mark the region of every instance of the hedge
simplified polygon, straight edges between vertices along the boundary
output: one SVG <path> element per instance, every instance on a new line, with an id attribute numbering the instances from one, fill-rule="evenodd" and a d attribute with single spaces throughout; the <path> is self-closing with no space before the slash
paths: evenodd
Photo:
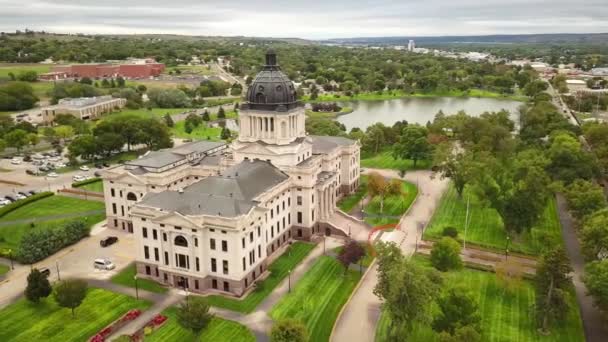
<path id="1" fill-rule="evenodd" d="M 9 204 L 1 208 L 0 209 L 0 218 L 13 211 L 25 205 L 47 197 L 53 196 L 55 193 L 46 191 L 48 192 L 44 192 L 38 193 L 24 199 L 19 200 Z"/>
<path id="2" fill-rule="evenodd" d="M 63 227 L 57 229 L 39 230 L 33 230 L 24 235 L 20 243 L 17 253 L 15 257 L 18 262 L 25 264 L 31 264 L 44 259 L 60 250 L 77 242 L 83 238 L 89 235 L 89 230 L 86 224 L 81 221 L 74 221 L 66 223 Z"/>
<path id="3" fill-rule="evenodd" d="M 72 183 L 72 187 L 75 188 L 81 187 L 82 186 L 100 181 L 101 181 L 101 178 L 96 177 L 94 178 Z"/>

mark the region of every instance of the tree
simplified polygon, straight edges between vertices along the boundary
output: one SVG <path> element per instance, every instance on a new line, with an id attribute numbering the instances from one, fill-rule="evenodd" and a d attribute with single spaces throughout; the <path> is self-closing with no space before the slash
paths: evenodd
<path id="1" fill-rule="evenodd" d="M 174 127 L 174 125 L 175 125 L 173 120 L 169 113 L 166 113 L 163 118 L 165 122 L 165 124 L 169 127 Z"/>
<path id="2" fill-rule="evenodd" d="M 305 325 L 298 321 L 293 319 L 285 319 L 275 323 L 272 328 L 270 334 L 270 342 L 305 342 L 309 340 L 308 334 Z"/>
<path id="3" fill-rule="evenodd" d="M 446 236 L 434 244 L 430 256 L 431 262 L 435 268 L 441 271 L 447 271 L 453 269 L 457 269 L 462 267 L 462 261 L 460 255 L 461 248 L 459 243 L 452 238 Z"/>
<path id="4" fill-rule="evenodd" d="M 549 325 L 549 321 L 560 321 L 565 318 L 568 308 L 568 304 L 566 301 L 568 294 L 568 288 L 571 283 L 571 279 L 568 274 L 572 271 L 569 261 L 563 248 L 559 247 L 548 250 L 543 254 L 538 265 L 535 278 L 537 316 L 540 327 L 543 332 L 548 333 Z"/>
<path id="5" fill-rule="evenodd" d="M 188 115 L 185 120 L 187 124 L 189 122 L 192 126 L 194 128 L 198 127 L 203 121 L 201 117 L 193 113 L 192 113 Z"/>
<path id="6" fill-rule="evenodd" d="M 52 288 L 48 279 L 46 275 L 44 275 L 35 267 L 30 273 L 27 278 L 27 286 L 25 290 L 25 296 L 30 302 L 38 303 L 41 298 L 45 298 L 49 296 L 52 292 Z"/>
<path id="7" fill-rule="evenodd" d="M 6 147 L 6 142 L 2 139 L 0 139 L 0 152 L 2 152 Z"/>
<path id="8" fill-rule="evenodd" d="M 208 110 L 205 110 L 202 115 L 202 120 L 204 121 L 208 121 L 206 122 L 210 121 L 210 116 Z"/>
<path id="9" fill-rule="evenodd" d="M 19 81 L 28 82 L 36 82 L 38 79 L 38 75 L 36 71 L 32 70 L 24 70 L 26 71 L 21 71 L 15 78 Z"/>
<path id="10" fill-rule="evenodd" d="M 224 119 L 226 118 L 225 111 L 223 108 L 223 107 L 220 106 L 218 110 L 217 117 L 219 119 Z"/>
<path id="11" fill-rule="evenodd" d="M 70 139 L 75 135 L 74 128 L 70 126 L 64 125 L 63 126 L 59 126 L 55 128 L 55 132 L 58 138 L 65 142 L 65 141 Z"/>
<path id="12" fill-rule="evenodd" d="M 349 240 L 343 247 L 340 251 L 337 257 L 338 261 L 344 266 L 345 270 L 344 269 L 345 275 L 348 270 L 350 264 L 355 264 L 365 255 L 365 251 L 361 245 L 357 241 L 353 240 Z"/>
<path id="13" fill-rule="evenodd" d="M 380 242 L 375 246 L 378 253 L 378 282 L 374 289 L 374 294 L 384 301 L 382 305 L 390 320 L 389 333 L 390 340 L 403 340 L 411 330 L 412 325 L 418 321 L 428 319 L 431 305 L 441 283 L 441 278 L 432 270 L 426 270 L 412 261 L 404 257 L 397 246 L 393 243 L 386 243 Z"/>
<path id="14" fill-rule="evenodd" d="M 83 84 L 93 85 L 93 81 L 88 77 L 82 77 L 79 82 Z"/>
<path id="15" fill-rule="evenodd" d="M 68 279 L 60 282 L 55 286 L 54 298 L 58 305 L 62 307 L 71 309 L 72 317 L 74 317 L 76 308 L 81 305 L 86 296 L 87 292 L 87 285 L 86 281 L 78 279 Z"/>
<path id="16" fill-rule="evenodd" d="M 495 272 L 497 280 L 502 284 L 502 288 L 506 291 L 513 291 L 518 288 L 522 281 L 524 275 L 524 271 L 521 265 L 509 258 L 508 260 L 497 262 L 494 267 Z"/>
<path id="17" fill-rule="evenodd" d="M 580 238 L 581 242 L 581 250 L 586 259 L 590 261 L 608 257 L 608 209 L 603 209 L 588 216 L 584 223 Z"/>
<path id="18" fill-rule="evenodd" d="M 362 141 L 362 148 L 367 151 L 376 154 L 379 152 L 381 146 L 385 145 L 385 133 L 384 128 L 383 130 L 384 125 L 380 123 L 367 127 L 365 137 Z"/>
<path id="19" fill-rule="evenodd" d="M 118 76 L 116 80 L 117 85 L 119 88 L 123 88 L 125 85 L 125 79 L 123 77 L 119 76 Z"/>
<path id="20" fill-rule="evenodd" d="M 458 327 L 453 334 L 449 334 L 448 332 L 444 332 L 440 333 L 439 338 L 439 342 L 481 342 L 482 340 L 481 334 L 474 327 L 470 326 Z"/>
<path id="21" fill-rule="evenodd" d="M 227 140 L 231 138 L 231 132 L 228 128 L 224 127 L 221 132 L 220 139 L 225 140 Z"/>
<path id="22" fill-rule="evenodd" d="M 40 141 L 38 134 L 34 133 L 29 133 L 27 136 L 28 143 L 33 146 L 35 147 Z"/>
<path id="23" fill-rule="evenodd" d="M 401 193 L 401 182 L 395 179 L 388 182 L 386 180 L 383 176 L 376 172 L 372 172 L 369 176 L 368 181 L 368 192 L 372 198 L 378 196 L 380 199 L 380 213 L 384 212 L 383 211 L 384 201 L 387 196 L 392 195 L 397 195 Z"/>
<path id="24" fill-rule="evenodd" d="M 438 332 L 447 332 L 453 335 L 459 327 L 470 326 L 479 332 L 481 317 L 479 311 L 479 306 L 475 298 L 469 290 L 461 286 L 456 286 L 448 289 L 446 293 L 437 300 L 439 312 L 432 324 L 432 328 Z"/>
<path id="25" fill-rule="evenodd" d="M 428 132 L 426 128 L 418 125 L 408 125 L 403 131 L 399 139 L 399 142 L 393 147 L 393 157 L 396 159 L 411 159 L 415 168 L 419 160 L 429 159 L 432 148 L 427 139 Z"/>
<path id="26" fill-rule="evenodd" d="M 154 89 L 148 89 L 147 94 L 151 102 L 157 106 L 161 108 L 183 108 L 188 107 L 192 104 L 190 100 L 185 92 L 179 89 L 174 88 L 164 89 L 152 88 Z"/>
<path id="27" fill-rule="evenodd" d="M 206 298 L 195 296 L 188 296 L 185 302 L 181 302 L 177 310 L 177 322 L 184 328 L 190 330 L 196 335 L 198 336 L 202 330 L 207 326 L 213 317 L 213 315 L 209 313 L 209 305 Z"/>
<path id="28" fill-rule="evenodd" d="M 466 184 L 470 181 L 474 156 L 472 152 L 467 151 L 459 153 L 453 153 L 452 144 L 442 144 L 436 151 L 434 165 L 437 165 L 436 171 L 440 173 L 442 178 L 450 178 L 453 183 L 458 196 L 461 198 Z"/>
<path id="29" fill-rule="evenodd" d="M 603 311 L 608 312 L 608 258 L 600 261 L 593 261 L 585 266 L 585 273 L 583 280 L 587 288 L 589 294 L 593 296 L 595 305 Z"/>
<path id="30" fill-rule="evenodd" d="M 29 143 L 28 142 L 27 132 L 23 130 L 19 129 L 16 129 L 12 131 L 5 135 L 4 139 L 6 142 L 7 146 L 16 148 L 19 151 L 25 146 Z"/>
<path id="31" fill-rule="evenodd" d="M 581 220 L 587 216 L 599 210 L 608 206 L 602 187 L 599 186 L 589 181 L 577 179 L 566 188 L 565 194 L 570 210 L 577 219 Z"/>
<path id="32" fill-rule="evenodd" d="M 551 135 L 551 144 L 548 150 L 547 154 L 551 162 L 547 169 L 554 179 L 563 181 L 568 184 L 579 178 L 590 179 L 598 174 L 598 168 L 594 160 L 590 154 L 581 149 L 581 145 L 577 138 L 569 132 L 560 131 Z"/>
<path id="33" fill-rule="evenodd" d="M 188 121 L 185 121 L 184 128 L 185 133 L 189 134 L 192 133 L 192 132 L 194 128 L 192 122 Z"/>

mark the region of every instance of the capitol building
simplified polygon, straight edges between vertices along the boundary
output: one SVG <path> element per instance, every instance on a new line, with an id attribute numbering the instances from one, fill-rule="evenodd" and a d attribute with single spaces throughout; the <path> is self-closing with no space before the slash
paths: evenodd
<path id="1" fill-rule="evenodd" d="M 251 83 L 239 113 L 239 137 L 233 143 L 199 141 L 164 150 L 155 151 L 104 172 L 103 179 L 108 227 L 134 233 L 138 276 L 198 293 L 221 293 L 240 296 L 250 290 L 257 279 L 266 275 L 269 258 L 274 259 L 292 239 L 307 240 L 319 235 L 347 235 L 343 228 L 331 223 L 332 216 L 337 215 L 336 201 L 357 189 L 360 175 L 360 142 L 340 137 L 306 135 L 304 106 L 297 100 L 293 83 L 280 69 L 274 52 L 268 51 L 264 67 Z"/>

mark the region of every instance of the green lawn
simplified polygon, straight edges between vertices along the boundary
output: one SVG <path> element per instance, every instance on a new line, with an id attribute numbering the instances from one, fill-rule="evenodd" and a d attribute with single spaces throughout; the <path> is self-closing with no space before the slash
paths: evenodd
<path id="1" fill-rule="evenodd" d="M 470 222 L 466 236 L 467 244 L 473 244 L 503 252 L 506 248 L 507 236 L 502 221 L 494 209 L 482 206 L 471 194 L 470 199 Z M 518 236 L 511 234 L 509 246 L 510 251 L 533 255 L 540 254 L 543 248 L 562 243 L 561 228 L 558 217 L 555 200 L 552 196 L 542 216 L 539 223 L 528 232 L 523 233 Z M 458 240 L 464 239 L 464 224 L 466 212 L 466 199 L 470 192 L 466 188 L 462 199 L 458 198 L 457 194 L 453 186 L 450 186 L 440 203 L 424 233 L 424 239 L 440 239 L 443 228 L 447 226 L 455 227 L 459 232 Z"/>
<path id="2" fill-rule="evenodd" d="M 28 232 L 32 230 L 43 230 L 60 228 L 67 223 L 73 221 L 82 221 L 89 227 L 105 219 L 105 214 L 96 214 L 83 217 L 56 220 L 40 222 L 35 223 L 34 227 L 29 224 L 19 224 L 4 226 L 0 226 L 0 249 L 8 249 L 17 250 L 19 246 L 22 237 Z"/>
<path id="3" fill-rule="evenodd" d="M 498 98 L 519 101 L 525 101 L 529 98 L 518 94 L 512 95 L 506 95 L 487 90 L 479 89 L 472 89 L 467 92 L 456 90 L 441 92 L 438 91 L 429 93 L 413 93 L 397 90 L 389 92 L 388 90 L 381 93 L 375 92 L 363 92 L 349 97 L 344 95 L 326 94 L 319 95 L 317 99 L 311 101 L 308 95 L 303 97 L 301 101 L 308 102 L 321 102 L 344 101 L 360 100 L 364 101 L 387 100 L 400 98 L 421 97 L 471 97 Z"/>
<path id="4" fill-rule="evenodd" d="M 91 201 L 59 195 L 54 195 L 27 204 L 3 216 L 0 220 L 2 222 L 24 219 L 29 219 L 46 216 L 66 214 L 90 211 L 93 210 L 104 210 L 104 203 L 97 201 Z"/>
<path id="5" fill-rule="evenodd" d="M 289 318 L 301 321 L 306 325 L 310 336 L 309 340 L 315 342 L 328 341 L 335 321 L 341 308 L 345 304 L 354 288 L 361 278 L 360 272 L 349 270 L 345 276 L 343 266 L 333 258 L 328 256 L 322 256 L 300 280 L 293 289 L 291 293 L 282 298 L 271 310 L 270 315 L 275 321 Z"/>
<path id="6" fill-rule="evenodd" d="M 218 127 L 208 127 L 208 124 L 204 122 L 200 125 L 198 127 L 194 128 L 192 132 L 188 134 L 185 130 L 185 121 L 175 122 L 175 126 L 171 128 L 171 131 L 175 137 L 182 138 L 200 140 L 204 140 L 219 141 L 222 128 Z"/>
<path id="7" fill-rule="evenodd" d="M 366 217 L 365 221 L 373 226 L 394 223 L 398 223 L 401 216 L 405 213 L 416 197 L 418 192 L 417 186 L 404 180 L 402 183 L 402 194 L 390 196 L 384 199 L 383 213 L 380 212 L 380 197 L 378 196 L 374 197 L 364 208 L 366 214 L 375 215 L 381 215 L 394 216 L 392 217 Z"/>
<path id="8" fill-rule="evenodd" d="M 201 341 L 224 342 L 254 342 L 256 339 L 250 330 L 246 327 L 236 322 L 214 317 L 206 328 L 202 332 L 198 340 Z M 177 322 L 176 313 L 177 309 L 172 307 L 163 311 L 162 314 L 169 318 L 164 325 L 150 335 L 145 337 L 146 341 L 163 341 L 171 342 L 196 341 L 194 334 L 189 330 L 185 329 Z"/>
<path id="9" fill-rule="evenodd" d="M 0 79 L 9 79 L 9 73 L 12 72 L 16 77 L 20 72 L 29 71 L 36 71 L 38 74 L 50 72 L 51 67 L 50 65 L 40 64 L 21 64 L 17 63 L 13 64 L 4 63 L 0 65 Z"/>
<path id="10" fill-rule="evenodd" d="M 131 264 L 128 266 L 119 273 L 113 276 L 110 281 L 113 283 L 133 288 L 135 288 L 135 282 L 134 277 L 136 273 L 136 269 L 135 264 Z M 146 291 L 158 293 L 166 293 L 169 289 L 156 282 L 148 279 L 139 278 L 137 282 L 138 288 Z"/>
<path id="11" fill-rule="evenodd" d="M 131 309 L 145 309 L 149 307 L 150 303 L 127 296 L 110 292 L 102 289 L 89 289 L 87 296 L 80 307 L 75 310 L 75 318 L 71 317 L 71 310 L 59 307 L 51 296 L 34 305 L 23 298 L 0 311 L 0 341 L 21 341 L 25 342 L 36 341 L 85 341 L 107 325 L 120 317 Z"/>
<path id="12" fill-rule="evenodd" d="M 444 288 L 459 285 L 465 286 L 477 297 L 480 309 L 482 333 L 482 341 L 493 341 L 500 342 L 504 341 L 579 342 L 585 340 L 577 303 L 572 290 L 568 299 L 569 307 L 566 323 L 552 327 L 550 335 L 546 336 L 538 333 L 534 318 L 535 290 L 532 282 L 523 280 L 514 290 L 507 290 L 502 283 L 498 281 L 494 273 L 468 269 L 464 269 L 445 273 Z M 408 341 L 419 342 L 431 342 L 438 341 L 437 334 L 431 329 L 429 324 L 416 324 Z M 377 326 L 375 342 L 385 342 L 389 318 L 383 313 Z M 430 267 L 430 264 L 426 258 L 420 258 L 421 262 Z"/>
<path id="13" fill-rule="evenodd" d="M 132 109 L 125 108 L 119 112 L 115 112 L 110 116 L 107 117 L 126 116 L 132 115 L 142 117 L 156 117 L 160 118 L 164 117 L 167 113 L 171 115 L 188 111 L 191 109 L 185 108 L 156 108 L 146 109 L 148 108 Z"/>
<path id="14" fill-rule="evenodd" d="M 348 213 L 366 196 L 367 192 L 367 182 L 368 178 L 365 174 L 360 176 L 360 181 L 358 189 L 353 193 L 349 195 L 342 198 L 337 204 L 340 209 L 346 213 Z"/>
<path id="15" fill-rule="evenodd" d="M 165 69 L 164 74 L 169 74 L 170 71 L 180 70 L 182 74 L 187 73 L 187 74 L 210 75 L 214 75 L 217 73 L 212 69 L 211 69 L 204 65 L 177 65 L 179 66 L 170 67 Z"/>
<path id="16" fill-rule="evenodd" d="M 269 266 L 270 275 L 264 281 L 257 283 L 256 288 L 243 299 L 235 299 L 217 295 L 208 296 L 209 303 L 214 306 L 244 313 L 248 313 L 253 312 L 258 305 L 266 298 L 283 279 L 287 276 L 289 271 L 295 269 L 300 262 L 314 249 L 315 245 L 309 243 L 299 242 L 294 242 L 288 249 Z"/>
<path id="17" fill-rule="evenodd" d="M 418 161 L 415 167 L 412 160 L 402 159 L 394 159 L 392 156 L 392 150 L 384 150 L 375 155 L 363 155 L 361 161 L 361 167 L 383 169 L 406 170 L 426 169 L 430 168 L 430 161 L 420 160 Z"/>
<path id="18" fill-rule="evenodd" d="M 77 188 L 81 189 L 94 192 L 103 192 L 103 181 L 101 180 L 100 180 L 80 186 Z"/>
<path id="19" fill-rule="evenodd" d="M 4 264 L 0 264 L 0 276 L 4 275 L 9 272 L 10 268 L 11 267 Z"/>

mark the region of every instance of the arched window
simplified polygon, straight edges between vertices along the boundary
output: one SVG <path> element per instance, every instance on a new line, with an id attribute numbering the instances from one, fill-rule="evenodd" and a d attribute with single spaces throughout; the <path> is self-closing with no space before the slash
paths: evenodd
<path id="1" fill-rule="evenodd" d="M 186 239 L 183 236 L 179 235 L 175 237 L 174 241 L 174 245 L 178 246 L 187 247 L 188 247 L 188 243 Z"/>
<path id="2" fill-rule="evenodd" d="M 257 93 L 256 96 L 256 103 L 262 103 L 260 104 L 266 103 L 266 98 L 264 94 L 262 93 Z"/>
<path id="3" fill-rule="evenodd" d="M 286 137 L 287 135 L 287 125 L 284 121 L 282 122 L 281 123 L 281 135 L 282 137 Z"/>
<path id="4" fill-rule="evenodd" d="M 134 201 L 138 200 L 137 199 L 136 195 L 134 193 L 130 192 L 127 195 L 127 200 Z"/>

